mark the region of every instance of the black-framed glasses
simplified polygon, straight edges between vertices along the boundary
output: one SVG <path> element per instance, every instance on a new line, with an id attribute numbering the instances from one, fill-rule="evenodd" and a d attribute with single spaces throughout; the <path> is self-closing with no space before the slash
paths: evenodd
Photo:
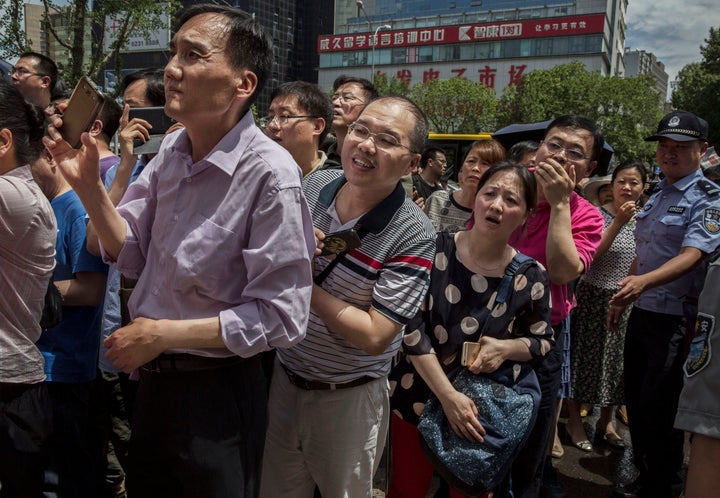
<path id="1" fill-rule="evenodd" d="M 343 92 L 341 93 L 336 93 L 331 96 L 332 103 L 336 101 L 336 100 L 340 100 L 341 103 L 361 104 L 365 104 L 365 101 L 356 96 L 350 92 Z"/>
<path id="2" fill-rule="evenodd" d="M 268 127 L 273 123 L 277 126 L 282 126 L 287 125 L 290 119 L 300 119 L 304 118 L 315 119 L 319 116 L 307 115 L 275 115 L 261 118 L 258 121 L 260 127 L 264 129 Z"/>
<path id="3" fill-rule="evenodd" d="M 387 133 L 374 133 L 369 130 L 369 128 L 359 123 L 355 122 L 349 126 L 349 136 L 356 141 L 362 142 L 370 138 L 372 138 L 375 147 L 381 150 L 388 152 L 398 147 L 402 147 L 413 153 L 413 151 L 409 147 L 401 143 L 397 137 Z"/>
<path id="4" fill-rule="evenodd" d="M 20 77 L 33 76 L 37 76 L 42 77 L 47 76 L 46 74 L 42 73 L 32 72 L 22 67 L 13 67 L 10 72 L 10 75 L 16 74 Z"/>
<path id="5" fill-rule="evenodd" d="M 549 152 L 553 155 L 558 154 L 564 152 L 567 159 L 571 161 L 581 161 L 585 159 L 591 159 L 585 155 L 579 150 L 566 148 L 559 144 L 555 142 L 549 141 L 543 141 L 543 143 L 546 147 Z"/>

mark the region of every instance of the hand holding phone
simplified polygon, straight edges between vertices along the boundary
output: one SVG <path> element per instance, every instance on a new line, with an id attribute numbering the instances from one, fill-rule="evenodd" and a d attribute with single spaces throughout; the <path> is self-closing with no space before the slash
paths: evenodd
<path id="1" fill-rule="evenodd" d="M 324 256 L 346 252 L 361 246 L 361 240 L 355 229 L 351 227 L 351 229 L 334 232 L 326 235 L 322 242 L 324 246 L 320 254 L 322 256 Z"/>
<path id="2" fill-rule="evenodd" d="M 104 96 L 97 89 L 93 82 L 86 77 L 82 77 L 78 82 L 72 94 L 62 115 L 62 125 L 58 130 L 64 139 L 72 148 L 76 149 L 80 147 L 82 133 L 90 130 L 100 111 L 104 103 Z"/>

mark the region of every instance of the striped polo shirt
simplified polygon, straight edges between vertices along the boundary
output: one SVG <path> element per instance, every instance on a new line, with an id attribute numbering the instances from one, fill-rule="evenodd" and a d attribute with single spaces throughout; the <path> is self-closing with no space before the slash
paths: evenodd
<path id="1" fill-rule="evenodd" d="M 428 218 L 406 195 L 399 183 L 392 193 L 356 222 L 367 231 L 360 247 L 349 252 L 342 258 L 321 284 L 327 292 L 366 312 L 372 307 L 393 321 L 404 325 L 415 315 L 427 291 L 435 246 L 436 233 Z M 345 383 L 364 376 L 379 378 L 388 375 L 392 360 L 401 343 L 402 329 L 387 349 L 380 355 L 370 355 L 329 330 L 323 321 L 311 309 L 306 338 L 292 348 L 278 349 L 277 354 L 283 365 L 295 373 L 307 379 L 335 383 Z M 311 211 L 314 226 L 329 234 L 333 225 L 334 199 L 346 180 L 341 170 L 323 170 L 306 177 L 303 183 L 306 199 Z M 329 263 L 328 258 L 318 257 L 315 263 L 314 276 L 319 275 Z"/>

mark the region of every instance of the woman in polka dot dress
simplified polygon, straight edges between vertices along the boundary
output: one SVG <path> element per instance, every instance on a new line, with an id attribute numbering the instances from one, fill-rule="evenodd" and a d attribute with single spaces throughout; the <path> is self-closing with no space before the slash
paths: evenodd
<path id="1" fill-rule="evenodd" d="M 429 292 L 422 308 L 406 327 L 403 342 L 404 357 L 391 373 L 392 442 L 393 460 L 389 497 L 425 497 L 434 471 L 420 448 L 417 428 L 418 418 L 431 392 L 439 399 L 452 428 L 459 436 L 482 444 L 484 429 L 478 420 L 476 408 L 472 400 L 454 389 L 446 374 L 460 366 L 460 355 L 464 341 L 481 342 L 480 352 L 468 368 L 475 373 L 495 371 L 504 361 L 531 361 L 549 352 L 553 338 L 550 323 L 550 303 L 547 274 L 541 265 L 532 265 L 514 278 L 511 296 L 506 305 L 494 306 L 496 292 L 506 268 L 517 252 L 507 243 L 514 230 L 524 223 L 536 202 L 536 187 L 533 175 L 517 163 L 505 161 L 492 166 L 479 181 L 470 229 L 454 234 L 439 232 Z M 487 314 L 491 313 L 484 334 L 480 336 Z M 463 496 L 451 489 L 451 496 Z"/>

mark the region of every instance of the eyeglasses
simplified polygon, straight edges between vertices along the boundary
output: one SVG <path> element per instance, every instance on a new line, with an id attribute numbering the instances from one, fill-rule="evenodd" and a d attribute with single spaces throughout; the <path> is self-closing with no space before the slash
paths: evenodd
<path id="1" fill-rule="evenodd" d="M 264 129 L 268 127 L 273 123 L 279 127 L 287 125 L 290 119 L 295 119 L 310 118 L 314 119 L 318 116 L 306 115 L 276 115 L 271 117 L 269 116 L 261 118 L 258 121 L 260 127 Z"/>
<path id="2" fill-rule="evenodd" d="M 581 161 L 585 159 L 589 159 L 589 157 L 584 155 L 581 151 L 566 148 L 555 142 L 547 141 L 541 142 L 546 146 L 547 150 L 553 155 L 559 154 L 562 152 L 564 152 L 567 159 L 571 161 L 577 162 Z"/>
<path id="3" fill-rule="evenodd" d="M 26 69 L 22 67 L 13 67 L 10 72 L 10 75 L 16 74 L 20 77 L 23 78 L 27 76 L 38 76 L 42 77 L 47 76 L 46 74 L 42 73 L 38 73 L 29 71 Z"/>
<path id="4" fill-rule="evenodd" d="M 365 101 L 359 98 L 350 92 L 344 92 L 342 93 L 336 93 L 331 96 L 332 103 L 336 101 L 336 100 L 340 100 L 341 103 L 346 103 L 365 104 Z"/>
<path id="5" fill-rule="evenodd" d="M 386 133 L 373 133 L 365 126 L 356 122 L 349 126 L 349 136 L 358 141 L 359 142 L 363 142 L 371 137 L 376 148 L 384 151 L 389 152 L 398 147 L 402 147 L 413 153 L 413 151 L 409 147 L 401 143 L 397 137 Z"/>

